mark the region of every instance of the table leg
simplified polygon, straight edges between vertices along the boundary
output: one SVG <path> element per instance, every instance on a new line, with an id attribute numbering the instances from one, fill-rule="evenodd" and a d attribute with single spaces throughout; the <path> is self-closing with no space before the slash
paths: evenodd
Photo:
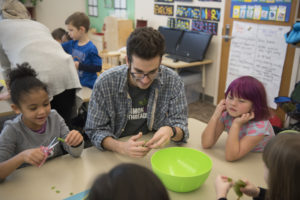
<path id="1" fill-rule="evenodd" d="M 205 64 L 203 64 L 202 67 L 202 87 L 201 85 L 202 91 L 202 102 L 204 102 L 205 98 L 205 85 L 206 81 L 205 78 Z"/>

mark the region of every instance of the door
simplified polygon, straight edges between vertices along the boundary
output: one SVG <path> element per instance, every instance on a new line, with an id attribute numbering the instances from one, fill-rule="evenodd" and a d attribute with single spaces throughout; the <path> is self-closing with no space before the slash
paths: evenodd
<path id="1" fill-rule="evenodd" d="M 233 24 L 233 21 L 237 21 L 262 24 L 275 25 L 280 25 L 287 26 L 291 27 L 294 23 L 295 16 L 297 5 L 297 0 L 292 0 L 292 2 L 289 21 L 287 22 L 268 21 L 240 19 L 234 19 L 230 17 L 231 0 L 226 0 L 225 6 L 224 23 L 222 33 L 224 36 L 226 32 L 226 26 L 231 28 L 229 30 L 229 35 L 231 35 L 232 28 Z M 224 98 L 225 89 L 226 85 L 226 81 L 228 65 L 230 48 L 230 40 L 223 38 L 222 43 L 221 60 L 220 69 L 218 89 L 218 102 Z M 289 89 L 293 64 L 294 56 L 295 52 L 295 48 L 288 44 L 282 75 L 279 93 L 279 96 L 289 96 Z M 284 121 L 285 113 L 281 109 L 277 108 L 275 111 L 278 116 Z"/>

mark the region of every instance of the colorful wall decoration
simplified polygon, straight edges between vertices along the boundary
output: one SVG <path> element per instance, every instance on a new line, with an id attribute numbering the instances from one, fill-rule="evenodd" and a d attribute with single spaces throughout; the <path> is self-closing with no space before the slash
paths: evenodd
<path id="1" fill-rule="evenodd" d="M 200 1 L 210 1 L 217 2 L 221 2 L 223 0 L 197 0 Z"/>
<path id="2" fill-rule="evenodd" d="M 190 18 L 195 19 L 200 19 L 201 13 L 201 8 L 199 7 L 180 6 L 178 4 L 176 12 L 176 17 Z"/>
<path id="3" fill-rule="evenodd" d="M 214 22 L 203 21 L 197 20 L 192 20 L 192 25 L 191 30 L 196 31 L 205 32 L 215 35 L 217 35 L 218 29 L 218 23 Z"/>
<path id="4" fill-rule="evenodd" d="M 210 33 L 217 36 L 218 30 L 218 21 L 220 21 L 221 12 L 220 8 L 199 7 L 195 6 L 181 5 L 176 5 L 176 14 L 172 16 L 173 9 L 173 5 L 163 4 L 155 4 L 154 13 L 160 15 L 170 16 L 167 21 L 167 25 L 169 28 L 173 28 L 186 30 L 190 30 Z M 155 0 L 155 2 L 163 2 L 165 3 L 169 0 Z M 219 2 L 222 0 L 215 0 Z M 176 1 L 182 1 L 180 0 L 173 0 Z"/>
<path id="5" fill-rule="evenodd" d="M 169 28 L 175 28 L 176 22 L 176 18 L 168 18 L 167 25 Z"/>
<path id="6" fill-rule="evenodd" d="M 187 19 L 176 18 L 175 28 L 177 29 L 188 30 L 190 29 L 190 21 L 191 20 Z"/>
<path id="7" fill-rule="evenodd" d="M 288 22 L 290 17 L 291 4 L 292 0 L 231 0 L 231 17 L 234 18 L 245 19 L 260 20 L 279 21 L 283 21 Z"/>
<path id="8" fill-rule="evenodd" d="M 167 26 L 170 28 L 180 29 L 185 30 L 190 30 L 190 21 L 189 19 L 175 18 L 168 18 Z"/>
<path id="9" fill-rule="evenodd" d="M 202 20 L 206 20 L 219 21 L 220 19 L 220 9 L 216 8 L 201 8 L 201 18 Z"/>
<path id="10" fill-rule="evenodd" d="M 173 0 L 155 0 L 155 2 L 159 2 L 168 3 L 173 3 L 175 1 Z"/>
<path id="11" fill-rule="evenodd" d="M 159 4 L 155 4 L 154 7 L 154 14 L 157 15 L 173 16 L 174 8 L 174 6 L 172 5 Z"/>

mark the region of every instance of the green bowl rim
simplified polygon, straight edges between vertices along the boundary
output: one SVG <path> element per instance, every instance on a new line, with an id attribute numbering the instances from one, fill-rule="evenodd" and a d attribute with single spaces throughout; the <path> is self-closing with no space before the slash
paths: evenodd
<path id="1" fill-rule="evenodd" d="M 153 168 L 159 169 L 156 166 L 154 166 L 153 161 L 153 156 L 154 158 L 156 154 L 157 155 L 158 152 L 163 151 L 169 149 L 187 149 L 200 152 L 202 154 L 209 160 L 210 164 L 211 167 L 206 171 L 201 173 L 195 174 L 191 176 L 180 176 L 176 175 L 176 177 L 184 177 L 188 178 L 189 177 L 193 177 L 205 174 L 211 171 L 213 163 L 212 162 L 211 158 L 206 154 L 201 151 L 198 150 L 193 148 L 187 147 L 170 147 L 162 149 L 161 149 L 155 152 L 151 157 L 151 166 L 153 171 Z M 161 173 L 169 176 L 173 176 L 173 175 L 168 174 L 159 170 L 160 172 Z"/>

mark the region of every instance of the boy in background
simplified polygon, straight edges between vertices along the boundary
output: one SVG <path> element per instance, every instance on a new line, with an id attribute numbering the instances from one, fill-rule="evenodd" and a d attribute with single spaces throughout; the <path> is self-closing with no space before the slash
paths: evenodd
<path id="1" fill-rule="evenodd" d="M 67 53 L 72 55 L 75 65 L 77 69 L 81 85 L 88 87 L 92 89 L 95 81 L 97 78 L 97 72 L 100 72 L 102 67 L 102 60 L 98 54 L 98 51 L 96 47 L 89 39 L 88 35 L 88 31 L 90 26 L 90 22 L 88 16 L 81 12 L 75 12 L 70 16 L 66 19 L 65 23 L 67 26 L 68 34 L 73 39 L 69 41 L 62 44 L 63 48 Z"/>
<path id="2" fill-rule="evenodd" d="M 54 39 L 60 43 L 63 43 L 73 39 L 68 35 L 67 31 L 66 31 L 62 28 L 55 28 L 57 29 L 53 30 L 51 34 Z"/>

